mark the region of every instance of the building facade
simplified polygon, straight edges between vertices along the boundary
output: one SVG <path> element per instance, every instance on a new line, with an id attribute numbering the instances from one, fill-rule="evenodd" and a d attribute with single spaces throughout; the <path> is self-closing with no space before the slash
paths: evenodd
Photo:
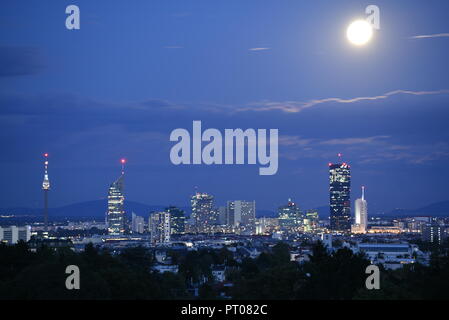
<path id="1" fill-rule="evenodd" d="M 304 232 L 314 232 L 318 229 L 319 223 L 319 214 L 317 210 L 309 209 L 311 210 L 307 210 L 305 214 L 303 226 Z"/>
<path id="2" fill-rule="evenodd" d="M 227 207 L 228 219 L 228 225 L 239 229 L 239 233 L 251 235 L 256 233 L 256 205 L 255 201 L 250 201 L 237 200 L 233 201 L 228 201 Z"/>
<path id="3" fill-rule="evenodd" d="M 125 232 L 125 218 L 124 201 L 125 199 L 123 191 L 124 175 L 123 177 L 123 173 L 117 180 L 110 185 L 108 195 L 108 210 L 107 214 L 108 230 L 108 234 L 114 236 L 123 235 Z"/>
<path id="4" fill-rule="evenodd" d="M 193 224 L 195 231 L 201 233 L 206 232 L 204 233 L 210 232 L 212 226 L 217 223 L 217 210 L 214 210 L 213 203 L 214 205 L 214 197 L 206 193 L 196 193 L 191 199 L 191 203 Z"/>
<path id="5" fill-rule="evenodd" d="M 339 163 L 335 164 L 329 163 L 330 199 L 330 229 L 334 231 L 347 232 L 351 230 L 350 196 L 351 179 L 350 166 L 346 163 Z"/>
<path id="6" fill-rule="evenodd" d="M 154 212 L 150 214 L 149 219 L 148 226 L 150 234 L 151 244 L 159 244 L 166 243 L 170 242 L 171 229 L 170 220 L 170 212 Z"/>
<path id="7" fill-rule="evenodd" d="M 355 200 L 355 223 L 352 227 L 352 232 L 355 233 L 365 233 L 367 232 L 368 222 L 368 209 L 367 202 L 365 199 L 365 189 L 366 188 L 362 187 L 362 197 Z"/>
<path id="8" fill-rule="evenodd" d="M 443 225 L 439 225 L 436 221 L 432 221 L 432 222 L 422 227 L 422 239 L 423 241 L 433 243 L 431 244 L 441 245 L 447 237 L 447 235 L 445 231 L 445 227 Z"/>
<path id="9" fill-rule="evenodd" d="M 0 227 L 0 242 L 3 242 L 7 244 L 15 244 L 19 241 L 21 240 L 27 242 L 30 240 L 31 236 L 31 226 L 26 225 L 28 226 L 19 227 L 15 226 L 5 227 Z"/>
<path id="10" fill-rule="evenodd" d="M 164 210 L 170 214 L 171 234 L 184 234 L 185 232 L 185 225 L 186 221 L 185 212 L 182 210 L 174 206 L 170 206 Z"/>
<path id="11" fill-rule="evenodd" d="M 299 229 L 303 224 L 304 218 L 299 206 L 289 197 L 287 204 L 278 208 L 278 213 L 279 225 L 281 230 L 288 231 L 299 231 Z"/>
<path id="12" fill-rule="evenodd" d="M 145 220 L 143 217 L 136 215 L 133 211 L 132 215 L 131 226 L 132 233 L 136 233 L 140 234 L 144 233 L 144 228 Z"/>

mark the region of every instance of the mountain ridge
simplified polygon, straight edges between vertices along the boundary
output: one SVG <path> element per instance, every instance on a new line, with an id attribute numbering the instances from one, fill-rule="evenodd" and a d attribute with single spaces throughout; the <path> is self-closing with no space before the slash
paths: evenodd
<path id="1" fill-rule="evenodd" d="M 107 210 L 107 199 L 101 199 L 76 203 L 54 208 L 49 208 L 49 217 L 84 218 L 104 218 Z M 417 209 L 395 209 L 380 215 L 376 213 L 372 216 L 397 217 L 433 216 L 438 217 L 449 216 L 449 201 L 439 201 Z M 162 211 L 169 205 L 150 205 L 134 201 L 125 201 L 125 210 L 129 215 L 132 211 L 141 216 L 148 216 L 151 211 Z M 30 216 L 41 216 L 44 209 L 40 208 L 12 207 L 14 208 L 0 208 L 0 215 Z M 278 213 L 274 210 L 259 209 L 256 211 L 257 217 L 276 217 Z M 329 217 L 329 206 L 322 206 L 314 208 L 319 212 L 320 219 L 325 219 Z M 185 211 L 187 215 L 190 215 L 190 207 L 180 206 L 179 208 Z"/>

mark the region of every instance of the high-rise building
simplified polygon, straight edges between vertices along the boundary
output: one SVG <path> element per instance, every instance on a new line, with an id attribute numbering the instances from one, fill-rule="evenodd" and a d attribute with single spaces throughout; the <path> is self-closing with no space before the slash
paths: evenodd
<path id="1" fill-rule="evenodd" d="M 367 202 L 365 199 L 365 189 L 363 185 L 362 188 L 362 197 L 355 200 L 355 223 L 352 227 L 352 232 L 355 233 L 365 233 L 367 232 L 368 222 L 368 211 Z"/>
<path id="2" fill-rule="evenodd" d="M 434 218 L 431 223 L 424 225 L 422 229 L 422 240 L 434 244 L 441 245 L 448 236 L 445 231 L 445 229 L 444 225 L 440 225 Z"/>
<path id="3" fill-rule="evenodd" d="M 218 224 L 221 225 L 227 225 L 228 223 L 228 212 L 227 207 L 224 206 L 220 206 L 218 209 Z"/>
<path id="4" fill-rule="evenodd" d="M 343 232 L 350 231 L 351 227 L 350 200 L 350 179 L 351 181 L 350 166 L 346 163 L 339 163 L 335 164 L 329 163 L 330 195 L 330 229 L 336 231 L 341 231 Z"/>
<path id="5" fill-rule="evenodd" d="M 125 220 L 124 199 L 125 201 L 124 192 L 124 168 L 125 160 L 121 159 L 122 169 L 120 177 L 110 185 L 108 195 L 108 211 L 107 215 L 108 229 L 108 234 L 113 236 L 122 235 L 125 233 Z"/>
<path id="6" fill-rule="evenodd" d="M 304 222 L 304 231 L 307 232 L 313 232 L 318 228 L 319 220 L 319 214 L 317 210 L 314 210 L 310 209 L 312 210 L 307 210 L 305 215 Z"/>
<path id="7" fill-rule="evenodd" d="M 256 212 L 256 206 L 255 201 L 250 201 L 236 200 L 234 201 L 228 201 L 227 209 L 228 217 L 228 225 L 239 228 L 241 233 L 246 234 L 255 234 L 256 230 L 255 222 Z"/>
<path id="8" fill-rule="evenodd" d="M 133 212 L 132 211 L 131 229 L 132 233 L 136 233 L 140 234 L 144 233 L 144 229 L 145 219 L 142 217 L 137 215 Z"/>
<path id="9" fill-rule="evenodd" d="M 211 231 L 211 227 L 217 223 L 217 213 L 214 209 L 213 204 L 214 197 L 206 193 L 199 193 L 197 192 L 191 199 L 192 217 L 195 230 L 200 233 L 207 232 Z"/>
<path id="10" fill-rule="evenodd" d="M 256 234 L 261 235 L 273 234 L 278 228 L 279 224 L 279 220 L 276 218 L 272 218 L 263 217 L 259 218 L 256 218 Z"/>
<path id="11" fill-rule="evenodd" d="M 48 153 L 45 153 L 44 156 L 45 159 L 44 164 L 44 179 L 42 184 L 42 188 L 44 193 L 44 231 L 48 232 L 48 193 L 50 189 L 50 183 L 48 173 L 48 167 L 49 163 L 48 158 Z"/>
<path id="12" fill-rule="evenodd" d="M 295 232 L 303 223 L 303 218 L 304 218 L 299 206 L 289 197 L 287 204 L 278 208 L 278 213 L 279 225 L 282 230 Z"/>
<path id="13" fill-rule="evenodd" d="M 186 221 L 185 213 L 184 211 L 174 206 L 170 206 L 164 210 L 169 213 L 170 213 L 170 217 L 171 231 L 172 234 L 184 234 L 185 232 L 185 219 Z"/>
<path id="14" fill-rule="evenodd" d="M 26 226 L 22 227 L 12 226 L 4 228 L 5 227 L 0 227 L 0 242 L 3 242 L 9 244 L 15 244 L 19 241 L 22 240 L 26 242 L 30 241 L 31 233 L 31 226 Z"/>
<path id="15" fill-rule="evenodd" d="M 151 242 L 153 244 L 157 244 L 166 243 L 170 242 L 171 229 L 170 220 L 170 212 L 154 212 L 150 214 L 149 219 L 148 227 L 149 227 Z"/>

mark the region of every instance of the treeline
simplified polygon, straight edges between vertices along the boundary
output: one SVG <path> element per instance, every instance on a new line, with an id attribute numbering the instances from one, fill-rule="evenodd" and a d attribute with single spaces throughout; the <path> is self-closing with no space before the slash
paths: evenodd
<path id="1" fill-rule="evenodd" d="M 13 246 L 0 245 L 0 299 L 183 299 L 188 297 L 184 282 L 180 276 L 169 273 L 161 274 L 148 272 L 152 262 L 152 253 L 141 247 L 128 249 L 118 256 L 113 256 L 107 251 L 100 251 L 89 244 L 82 253 L 76 253 L 69 249 L 62 249 L 54 250 L 43 247 L 34 252 L 30 252 L 26 243 L 22 242 Z M 65 284 L 66 277 L 65 270 L 68 265 L 75 265 L 79 267 L 81 275 L 81 290 L 67 290 Z"/>
<path id="2" fill-rule="evenodd" d="M 179 265 L 179 274 L 151 272 L 150 267 L 155 263 L 152 251 L 142 247 L 130 248 L 115 256 L 106 250 L 99 250 L 88 244 L 83 253 L 76 253 L 67 249 L 53 250 L 43 247 L 34 252 L 30 252 L 27 245 L 23 242 L 13 246 L 0 245 L 0 299 L 221 299 L 227 296 L 236 299 L 330 299 L 334 300 L 351 299 L 449 299 L 449 258 L 446 250 L 438 250 L 433 253 L 429 267 L 420 264 L 408 265 L 399 270 L 385 270 L 381 267 L 380 290 L 367 290 L 365 286 L 366 274 L 366 267 L 370 264 L 363 254 L 354 254 L 351 250 L 344 248 L 330 254 L 321 243 L 315 244 L 310 260 L 302 264 L 290 261 L 289 246 L 283 242 L 273 247 L 271 251 L 261 253 L 257 259 L 245 258 L 238 263 L 234 258 L 234 254 L 225 248 L 219 250 L 209 249 L 202 249 L 198 251 L 171 251 L 169 255 L 173 263 Z M 64 271 L 67 265 L 77 265 L 81 271 L 81 290 L 66 290 L 65 285 L 66 275 Z M 227 280 L 234 285 L 228 288 L 223 296 L 223 286 L 213 281 L 212 270 L 213 265 L 225 265 Z M 196 297 L 193 288 L 198 288 Z"/>

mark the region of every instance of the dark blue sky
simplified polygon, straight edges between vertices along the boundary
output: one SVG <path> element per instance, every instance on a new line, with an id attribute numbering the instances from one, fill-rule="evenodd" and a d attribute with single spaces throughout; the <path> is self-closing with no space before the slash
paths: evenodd
<path id="1" fill-rule="evenodd" d="M 216 196 L 219 205 L 230 199 L 256 199 L 258 208 L 273 209 L 292 196 L 304 208 L 326 205 L 328 201 L 327 163 L 335 160 L 339 151 L 352 166 L 353 200 L 359 195 L 359 187 L 365 184 L 371 213 L 398 207 L 413 208 L 449 198 L 447 185 L 449 180 L 449 61 L 449 1 L 325 1 L 249 0 L 207 1 L 195 0 L 95 1 L 5 0 L 0 3 L 0 140 L 2 150 L 0 178 L 3 183 L 0 199 L 3 207 L 20 206 L 41 207 L 42 152 L 50 152 L 51 207 L 106 197 L 108 184 L 120 173 L 119 158 L 128 158 L 126 185 L 127 199 L 153 204 L 187 205 L 195 186 Z M 280 135 L 279 173 L 274 176 L 258 176 L 258 166 L 201 166 L 177 167 L 171 164 L 169 134 L 175 128 L 191 128 L 193 120 L 202 120 L 204 128 L 278 128 Z M 364 16 L 364 8 L 370 4 L 379 5 L 382 27 L 367 46 L 355 47 L 346 41 L 345 30 L 351 21 Z M 81 30 L 70 31 L 65 28 L 65 6 L 77 4 L 81 11 Z"/>

